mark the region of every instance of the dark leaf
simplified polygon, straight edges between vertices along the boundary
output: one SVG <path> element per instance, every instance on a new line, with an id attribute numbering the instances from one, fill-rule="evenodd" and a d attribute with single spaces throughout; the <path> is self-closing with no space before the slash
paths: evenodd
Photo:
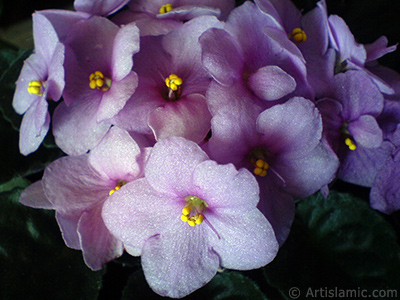
<path id="1" fill-rule="evenodd" d="M 205 286 L 182 299 L 193 300 L 201 300 L 205 299 L 210 300 L 244 300 L 248 299 L 255 300 L 267 300 L 254 281 L 239 272 L 231 271 L 225 271 L 218 274 Z M 132 274 L 124 291 L 122 300 L 149 300 L 166 299 L 162 297 L 156 294 L 151 290 L 146 281 L 142 269 Z"/>
<path id="2" fill-rule="evenodd" d="M 18 187 L 10 191 L 0 193 L 0 280 L 2 288 L 0 290 L 0 299 L 8 300 L 23 299 L 56 299 L 60 300 L 81 299 L 96 299 L 101 285 L 102 272 L 93 272 L 85 265 L 80 251 L 72 250 L 66 247 L 62 239 L 61 234 L 55 220 L 53 211 L 39 210 L 23 206 L 18 201 L 22 188 Z M 15 180 L 17 186 L 26 185 L 25 180 Z"/>
<path id="3" fill-rule="evenodd" d="M 265 268 L 265 275 L 270 284 L 276 287 L 290 300 L 290 290 L 296 287 L 303 297 L 313 291 L 320 289 L 356 289 L 365 290 L 369 293 L 376 289 L 380 290 L 397 289 L 400 285 L 400 250 L 396 240 L 396 234 L 390 226 L 378 212 L 374 211 L 364 202 L 347 194 L 342 194 L 332 191 L 327 200 L 319 194 L 303 200 L 297 205 L 296 218 L 290 236 L 279 252 L 277 258 Z"/>

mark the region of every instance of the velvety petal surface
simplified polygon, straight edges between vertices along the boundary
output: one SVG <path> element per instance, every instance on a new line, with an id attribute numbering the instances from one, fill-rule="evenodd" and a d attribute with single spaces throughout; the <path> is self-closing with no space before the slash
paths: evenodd
<path id="1" fill-rule="evenodd" d="M 27 206 L 35 208 L 46 209 L 53 209 L 53 206 L 46 197 L 44 193 L 43 188 L 42 181 L 40 180 L 36 182 L 25 188 L 20 197 L 19 202 Z"/>
<path id="2" fill-rule="evenodd" d="M 221 259 L 221 266 L 232 269 L 243 270 L 247 270 L 261 267 L 272 261 L 276 255 L 279 247 L 273 230 L 270 224 L 262 213 L 257 208 L 227 208 L 213 209 L 212 214 L 207 214 L 207 220 L 213 227 L 220 237 L 214 239 L 212 243 L 213 249 L 217 252 Z"/>
<path id="3" fill-rule="evenodd" d="M 294 197 L 285 192 L 282 186 L 282 181 L 273 172 L 269 172 L 266 177 L 257 177 L 260 188 L 260 200 L 257 207 L 264 215 L 271 224 L 275 234 L 275 236 L 280 246 L 282 245 L 288 236 L 294 219 L 295 211 L 295 204 Z"/>
<path id="4" fill-rule="evenodd" d="M 371 187 L 378 172 L 383 166 L 386 160 L 390 158 L 391 154 L 393 153 L 394 147 L 392 143 L 384 141 L 380 148 L 367 148 L 359 147 L 354 151 L 350 151 L 347 149 L 346 155 L 342 158 L 340 166 L 337 177 L 347 182 L 367 187 Z"/>
<path id="5" fill-rule="evenodd" d="M 180 137 L 172 137 L 159 141 L 153 148 L 145 169 L 145 175 L 151 186 L 159 192 L 169 195 L 182 195 L 187 196 L 187 189 L 191 186 L 193 169 L 200 163 L 203 161 L 208 160 L 207 154 L 195 143 Z"/>
<path id="6" fill-rule="evenodd" d="M 129 0 L 75 0 L 74 4 L 74 8 L 78 11 L 80 11 L 88 13 L 94 15 L 101 15 L 106 16 L 111 14 L 115 12 L 121 8 L 129 2 Z"/>
<path id="7" fill-rule="evenodd" d="M 204 16 L 212 16 L 219 17 L 220 15 L 220 10 L 210 7 L 202 7 L 190 5 L 186 5 L 175 8 L 168 12 L 162 14 L 158 14 L 156 18 L 162 19 L 171 18 L 169 19 L 174 19 L 182 21 L 185 21 L 193 19 L 197 17 Z"/>
<path id="8" fill-rule="evenodd" d="M 255 94 L 260 98 L 264 100 L 270 101 L 277 100 L 285 96 L 294 91 L 296 87 L 296 83 L 294 79 L 287 73 L 278 66 L 266 66 L 261 68 L 255 73 L 251 75 L 248 79 L 248 85 Z"/>
<path id="9" fill-rule="evenodd" d="M 13 107 L 18 114 L 22 114 L 26 112 L 33 103 L 39 100 L 40 96 L 34 94 L 30 94 L 27 90 L 30 82 L 34 81 L 38 81 L 43 82 L 47 79 L 48 73 L 47 67 L 44 58 L 36 54 L 32 54 L 25 61 L 22 69 L 16 83 L 16 87 L 12 103 Z"/>
<path id="10" fill-rule="evenodd" d="M 61 98 L 65 85 L 65 78 L 64 80 L 65 74 L 64 68 L 65 52 L 65 48 L 63 44 L 59 43 L 55 46 L 55 50 L 49 66 L 47 82 L 46 81 L 47 90 L 47 94 L 48 98 L 57 101 Z"/>
<path id="11" fill-rule="evenodd" d="M 351 134 L 354 138 L 357 144 L 361 145 L 362 147 L 371 148 L 378 148 L 381 144 L 383 140 L 383 134 L 375 118 L 369 115 L 363 115 L 358 119 L 354 121 L 349 123 L 348 129 Z"/>
<path id="12" fill-rule="evenodd" d="M 88 160 L 90 164 L 96 171 L 113 180 L 119 180 L 132 181 L 140 172 L 140 168 L 137 161 L 141 151 L 137 143 L 132 138 L 127 131 L 125 131 L 117 127 L 113 126 L 103 138 L 97 147 L 96 147 L 90 152 Z"/>
<path id="13" fill-rule="evenodd" d="M 100 203 L 83 212 L 78 224 L 78 230 L 84 259 L 86 264 L 93 270 L 100 270 L 104 264 L 122 255 L 123 251 L 123 243 L 113 236 L 105 226 L 101 214 L 103 204 Z"/>
<path id="14" fill-rule="evenodd" d="M 255 207 L 259 200 L 259 189 L 257 181 L 254 177 L 248 170 L 243 168 L 238 171 L 232 164 L 220 165 L 213 161 L 208 160 L 199 164 L 195 169 L 193 173 L 193 185 L 195 186 L 199 197 L 206 201 L 208 205 L 214 209 L 224 209 L 231 208 L 250 209 Z"/>
<path id="15" fill-rule="evenodd" d="M 185 225 L 180 219 L 181 211 L 185 204 L 184 198 L 181 204 L 176 201 L 176 196 L 166 196 L 159 193 L 150 186 L 146 179 L 142 178 L 126 184 L 108 198 L 103 207 L 102 214 L 105 224 L 110 231 L 126 245 L 128 251 L 131 255 L 138 256 L 142 254 L 142 249 L 147 239 L 165 230 L 169 230 L 171 222 L 178 221 Z"/>
<path id="16" fill-rule="evenodd" d="M 109 90 L 101 94 L 101 101 L 98 108 L 97 115 L 97 121 L 99 122 L 104 121 L 113 117 L 123 108 L 129 99 L 134 93 L 138 83 L 138 77 L 135 72 L 131 72 L 125 77 L 119 81 L 113 81 Z"/>
<path id="17" fill-rule="evenodd" d="M 245 154 L 246 156 L 251 147 L 257 146 L 260 136 L 256 129 L 256 119 L 262 109 L 257 103 L 258 100 L 242 85 L 236 84 L 230 87 L 224 87 L 215 82 L 212 82 L 207 92 L 207 100 L 213 117 L 211 121 L 212 127 L 212 136 L 209 142 L 209 152 L 211 158 L 221 163 L 229 163 L 231 162 L 235 164 L 242 160 Z"/>
<path id="18" fill-rule="evenodd" d="M 68 156 L 58 159 L 49 165 L 45 170 L 43 177 L 43 188 L 46 196 L 53 205 L 55 210 L 59 213 L 64 215 L 68 215 L 78 211 L 82 211 L 90 207 L 95 203 L 103 201 L 108 197 L 108 193 L 113 187 L 111 181 L 106 178 L 103 178 L 91 168 L 89 167 L 86 154 L 79 156 Z"/>
<path id="19" fill-rule="evenodd" d="M 148 123 L 154 134 L 157 141 L 170 136 L 179 136 L 198 143 L 202 142 L 211 128 L 211 116 L 204 96 L 199 94 L 191 94 L 173 103 L 166 103 L 164 105 L 157 108 L 150 113 Z"/>
<path id="20" fill-rule="evenodd" d="M 37 150 L 40 145 L 47 134 L 50 126 L 50 115 L 47 110 L 49 106 L 43 96 L 42 98 L 31 106 L 28 110 L 23 117 L 20 130 L 19 148 L 22 155 L 27 155 Z"/>
<path id="21" fill-rule="evenodd" d="M 183 297 L 203 286 L 213 278 L 216 273 L 220 263 L 219 257 L 210 246 L 201 228 L 189 228 L 195 230 L 189 230 L 181 234 L 180 238 L 177 238 L 176 232 L 171 231 L 153 236 L 146 241 L 141 258 L 143 270 L 147 281 L 152 289 L 157 293 L 164 296 L 179 298 Z"/>
<path id="22" fill-rule="evenodd" d="M 56 219 L 58 224 L 64 241 L 67 246 L 73 249 L 81 250 L 81 246 L 77 229 L 79 220 L 81 216 L 81 212 L 80 211 L 72 213 L 66 215 L 56 212 Z"/>
<path id="23" fill-rule="evenodd" d="M 388 40 L 386 36 L 382 36 L 370 44 L 364 45 L 367 53 L 367 57 L 366 61 L 368 62 L 379 59 L 383 56 L 396 50 L 397 46 L 398 45 L 395 45 L 388 47 Z"/>
<path id="24" fill-rule="evenodd" d="M 96 112 L 98 105 L 96 101 L 90 102 L 86 101 L 82 101 L 68 107 L 63 101 L 56 109 L 53 116 L 53 132 L 56 143 L 64 152 L 70 155 L 80 155 L 95 147 L 110 128 L 110 123 L 105 121 L 98 123 L 97 121 Z"/>
<path id="25" fill-rule="evenodd" d="M 387 214 L 390 214 L 400 209 L 400 188 L 399 184 L 400 176 L 400 162 L 398 154 L 394 159 L 388 159 L 382 168 L 378 173 L 373 183 L 370 194 L 370 201 L 371 207 L 380 211 Z"/>
<path id="26" fill-rule="evenodd" d="M 337 48 L 334 49 L 339 52 L 340 60 L 341 61 L 348 59 L 354 63 L 361 66 L 364 65 L 366 58 L 366 52 L 364 46 L 356 42 L 354 37 L 349 28 L 345 22 L 342 18 L 336 15 L 331 15 L 328 19 L 332 36 L 331 40 L 333 39 L 336 44 Z"/>
<path id="27" fill-rule="evenodd" d="M 46 65 L 49 66 L 49 63 L 55 51 L 55 49 L 59 40 L 56 32 L 50 21 L 43 14 L 37 13 L 32 14 L 33 31 L 33 35 L 35 47 L 35 53 L 40 53 L 38 54 L 48 60 Z"/>
<path id="28" fill-rule="evenodd" d="M 344 119 L 349 121 L 358 119 L 362 114 L 369 114 L 373 116 L 376 116 L 380 114 L 383 108 L 383 96 L 376 86 L 365 73 L 365 72 L 349 70 L 348 72 L 336 74 L 334 78 L 334 87 L 333 98 L 339 100 L 343 105 L 343 115 Z"/>
<path id="29" fill-rule="evenodd" d="M 129 10 L 124 10 L 115 15 L 111 20 L 118 25 L 129 24 L 127 23 L 135 22 L 136 26 L 138 27 L 140 32 L 140 36 L 147 36 L 151 35 L 153 36 L 164 35 L 172 30 L 177 28 L 181 26 L 182 22 L 176 20 L 170 19 L 159 19 L 155 16 L 151 14 L 145 13 L 141 13 L 133 12 Z"/>
<path id="30" fill-rule="evenodd" d="M 292 195 L 296 198 L 304 198 L 309 196 L 321 189 L 324 186 L 332 182 L 335 177 L 339 164 L 339 160 L 332 150 L 325 147 L 320 143 L 305 156 L 293 159 L 281 157 L 276 161 L 274 161 L 274 167 L 279 174 L 284 178 L 286 185 L 284 190 Z"/>
<path id="31" fill-rule="evenodd" d="M 320 140 L 322 131 L 322 124 L 321 117 L 318 110 L 311 101 L 299 97 L 295 97 L 282 104 L 273 106 L 261 113 L 257 120 L 257 131 L 263 135 L 262 142 L 270 152 L 283 154 L 294 157 L 302 157 L 317 146 Z"/>
<path id="32" fill-rule="evenodd" d="M 139 28 L 133 23 L 131 23 L 121 27 L 118 31 L 114 39 L 114 47 L 112 56 L 112 60 L 113 80 L 121 80 L 131 72 L 133 65 L 133 55 L 139 52 L 140 45 L 139 36 Z"/>
<path id="33" fill-rule="evenodd" d="M 202 61 L 204 66 L 210 73 L 217 82 L 225 86 L 229 86 L 233 84 L 235 80 L 241 79 L 243 72 L 244 63 L 242 55 L 240 52 L 240 47 L 237 42 L 229 33 L 224 30 L 216 28 L 211 28 L 201 35 L 199 41 L 202 48 Z"/>

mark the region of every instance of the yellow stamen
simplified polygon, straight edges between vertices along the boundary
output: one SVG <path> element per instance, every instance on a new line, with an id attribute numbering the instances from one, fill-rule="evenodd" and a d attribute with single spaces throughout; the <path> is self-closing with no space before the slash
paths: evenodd
<path id="1" fill-rule="evenodd" d="M 182 214 L 188 216 L 190 214 L 191 210 L 191 208 L 187 206 L 182 209 Z"/>
<path id="2" fill-rule="evenodd" d="M 265 161 L 261 159 L 258 159 L 255 163 L 255 167 L 254 171 L 253 171 L 255 175 L 260 175 L 258 176 L 265 177 L 267 174 L 267 169 L 269 168 L 269 164 Z"/>
<path id="3" fill-rule="evenodd" d="M 118 191 L 121 187 L 127 183 L 126 181 L 120 180 L 119 182 L 118 180 L 118 184 L 115 187 L 115 188 L 109 191 L 109 195 L 111 196 L 114 192 Z"/>
<path id="4" fill-rule="evenodd" d="M 204 219 L 204 217 L 201 213 L 199 216 L 198 214 L 198 217 L 195 221 L 196 225 L 198 225 L 202 223 Z"/>
<path id="5" fill-rule="evenodd" d="M 346 138 L 345 141 L 345 143 L 351 151 L 353 151 L 357 149 L 357 147 L 353 140 L 350 138 Z"/>
<path id="6" fill-rule="evenodd" d="M 176 91 L 177 91 L 179 86 L 182 85 L 183 81 L 183 80 L 176 75 L 175 74 L 174 74 L 169 75 L 165 80 L 165 82 L 168 88 L 169 87 L 171 90 Z"/>
<path id="7" fill-rule="evenodd" d="M 108 78 L 104 76 L 102 72 L 98 71 L 95 72 L 90 74 L 89 79 L 90 80 L 89 85 L 91 89 L 96 89 L 100 90 L 104 92 L 109 90 L 111 86 L 111 79 Z"/>
<path id="8" fill-rule="evenodd" d="M 208 206 L 206 202 L 200 198 L 195 196 L 189 196 L 185 198 L 187 204 L 182 210 L 181 220 L 184 222 L 188 223 L 191 227 L 193 227 L 202 223 L 204 219 L 204 217 L 203 213 Z"/>
<path id="9" fill-rule="evenodd" d="M 27 90 L 30 94 L 34 94 L 40 96 L 42 96 L 43 95 L 41 91 L 42 85 L 43 84 L 39 81 L 33 81 L 29 82 Z"/>
<path id="10" fill-rule="evenodd" d="M 163 4 L 159 10 L 159 13 L 162 14 L 166 13 L 172 10 L 173 8 L 174 7 L 170 4 L 165 4 L 164 6 Z"/>
<path id="11" fill-rule="evenodd" d="M 306 41 L 307 40 L 307 36 L 305 32 L 300 28 L 296 28 L 290 33 L 289 37 L 296 43 L 302 43 Z"/>

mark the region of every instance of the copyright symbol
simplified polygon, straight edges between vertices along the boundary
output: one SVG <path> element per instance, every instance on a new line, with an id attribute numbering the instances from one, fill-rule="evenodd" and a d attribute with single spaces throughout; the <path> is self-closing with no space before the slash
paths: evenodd
<path id="1" fill-rule="evenodd" d="M 296 287 L 292 287 L 291 289 L 290 287 L 289 293 L 289 297 L 292 299 L 296 299 L 300 297 L 300 289 Z"/>

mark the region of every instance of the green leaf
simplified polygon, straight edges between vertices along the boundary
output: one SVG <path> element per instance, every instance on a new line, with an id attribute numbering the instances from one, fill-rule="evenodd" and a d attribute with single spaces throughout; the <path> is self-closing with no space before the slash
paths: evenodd
<path id="1" fill-rule="evenodd" d="M 22 177 L 17 177 L 13 178 L 9 181 L 0 185 L 0 193 L 9 192 L 10 192 L 14 189 L 19 187 L 20 188 L 24 188 L 28 186 L 30 184 L 29 180 L 26 179 Z"/>
<path id="2" fill-rule="evenodd" d="M 367 203 L 348 194 L 342 194 L 332 191 L 327 200 L 318 194 L 303 200 L 297 205 L 296 216 L 291 233 L 274 261 L 264 269 L 266 278 L 271 285 L 277 287 L 286 298 L 290 300 L 290 292 L 297 288 L 303 297 L 319 289 L 331 290 L 338 289 L 353 289 L 366 290 L 369 294 L 374 290 L 382 290 L 397 289 L 400 285 L 400 248 L 396 240 L 396 233 L 380 214 L 369 207 Z"/>
<path id="3" fill-rule="evenodd" d="M 267 299 L 253 280 L 252 280 L 241 273 L 232 271 L 225 271 L 218 274 L 205 286 L 182 299 L 193 300 L 199 299 L 216 300 L 241 300 L 245 299 L 258 300 L 267 300 Z M 142 270 L 138 270 L 132 274 L 124 291 L 121 300 L 149 300 L 166 299 L 162 297 L 156 294 L 151 290 L 146 281 Z"/>
<path id="4" fill-rule="evenodd" d="M 81 299 L 96 299 L 101 286 L 102 271 L 93 272 L 84 264 L 81 252 L 67 248 L 62 239 L 60 231 L 55 221 L 54 212 L 26 207 L 18 202 L 22 188 L 18 187 L 8 192 L 0 192 L 0 280 L 2 287 L 0 291 L 0 299 L 6 300 L 23 299 L 56 299 L 60 300 Z M 18 185 L 22 186 L 21 181 Z"/>

